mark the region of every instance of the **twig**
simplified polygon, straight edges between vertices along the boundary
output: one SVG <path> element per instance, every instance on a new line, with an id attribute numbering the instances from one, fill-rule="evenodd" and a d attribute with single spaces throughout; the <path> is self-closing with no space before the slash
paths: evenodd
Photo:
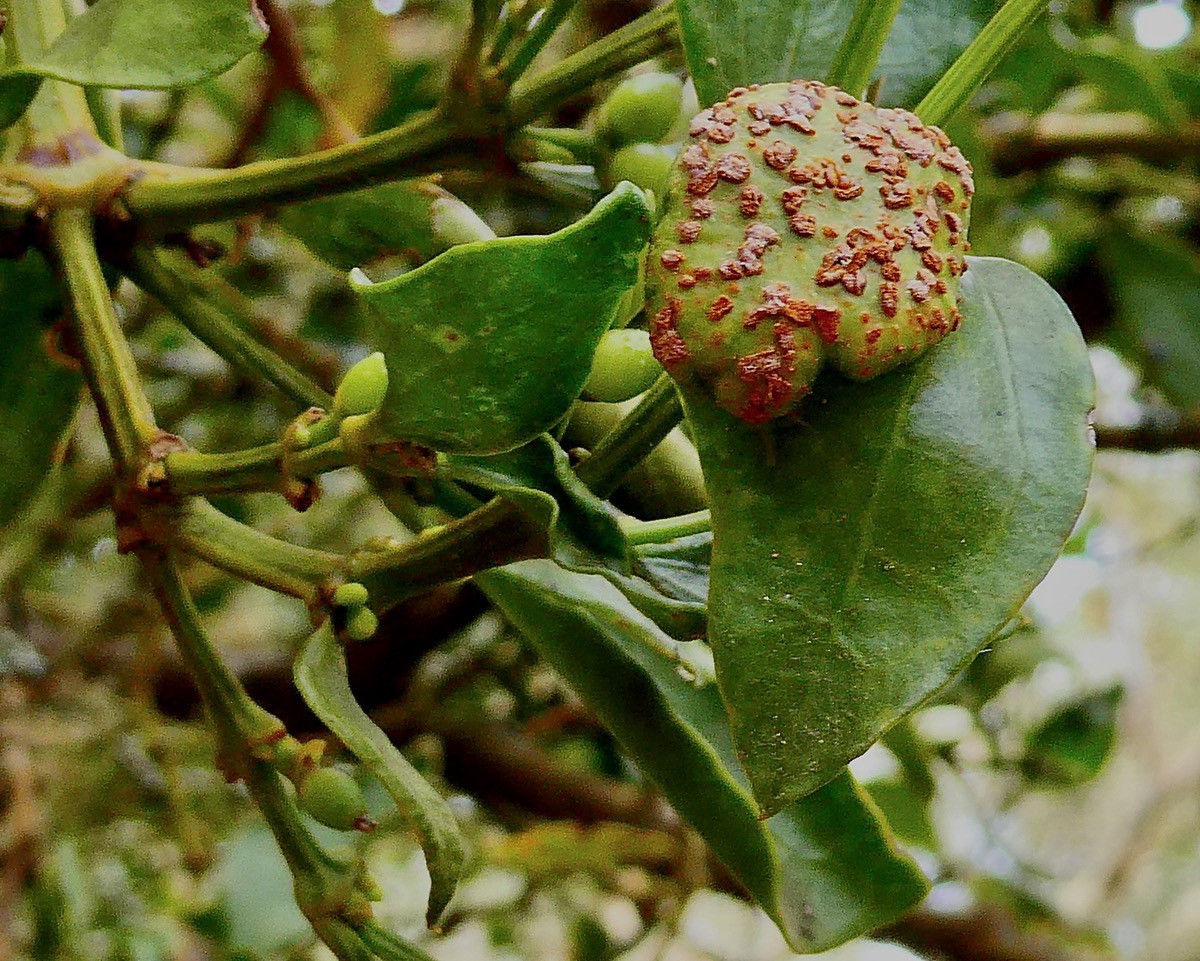
<path id="1" fill-rule="evenodd" d="M 1099 449 L 1113 449 L 1157 453 L 1180 449 L 1200 449 L 1200 418 L 1191 417 L 1181 420 L 1168 422 L 1148 421 L 1129 427 L 1100 426 L 1095 429 L 1096 444 Z"/>

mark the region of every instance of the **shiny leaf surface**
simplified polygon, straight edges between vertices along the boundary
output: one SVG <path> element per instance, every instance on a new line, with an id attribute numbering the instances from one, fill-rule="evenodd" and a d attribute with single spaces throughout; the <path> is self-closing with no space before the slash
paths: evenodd
<path id="1" fill-rule="evenodd" d="M 724 0 L 678 0 L 680 26 L 689 63 L 701 105 L 713 104 L 735 86 L 798 79 L 822 79 L 833 62 L 858 0 L 752 0 L 733 4 Z M 990 0 L 905 0 L 875 72 L 883 81 L 878 104 L 914 105 L 985 24 L 997 5 Z"/>
<path id="2" fill-rule="evenodd" d="M 873 808 L 848 773 L 843 772 L 821 790 L 793 804 L 769 820 L 762 821 L 736 759 L 725 712 L 713 684 L 698 687 L 681 676 L 679 663 L 669 655 L 676 645 L 600 577 L 570 573 L 548 561 L 527 561 L 477 576 L 476 582 L 596 713 L 632 757 L 780 927 L 795 950 L 821 951 L 890 921 L 922 898 L 926 885 L 918 869 L 894 849 Z"/>
<path id="3" fill-rule="evenodd" d="M 964 280 L 964 327 L 918 363 L 861 385 L 828 380 L 800 410 L 801 423 L 751 429 L 696 395 L 686 400 L 708 485 L 714 534 L 708 621 L 721 689 L 732 715 L 735 742 L 763 808 L 769 814 L 824 784 L 906 713 L 942 687 L 1012 617 L 1058 555 L 1081 508 L 1091 466 L 1092 446 L 1088 421 L 1094 387 L 1082 337 L 1066 307 L 1046 283 L 1019 264 L 976 258 Z"/>
<path id="4" fill-rule="evenodd" d="M 265 40 L 267 29 L 252 0 L 176 0 L 167 4 L 156 0 L 99 0 L 84 14 L 70 21 L 65 30 L 42 56 L 0 75 L 0 126 L 6 126 L 18 119 L 34 96 L 43 78 L 54 78 L 85 86 L 118 88 L 163 89 L 187 86 L 222 72 L 256 48 Z"/>
<path id="5" fill-rule="evenodd" d="M 416 270 L 382 284 L 367 284 L 360 273 L 355 288 L 371 313 L 373 345 L 387 356 L 390 382 L 384 413 L 386 429 L 397 437 L 451 452 L 492 454 L 514 449 L 549 428 L 566 412 L 586 381 L 592 355 L 624 292 L 636 282 L 640 252 L 648 238 L 650 214 L 640 190 L 628 184 L 620 186 L 581 221 L 550 236 L 511 237 L 456 246 Z"/>

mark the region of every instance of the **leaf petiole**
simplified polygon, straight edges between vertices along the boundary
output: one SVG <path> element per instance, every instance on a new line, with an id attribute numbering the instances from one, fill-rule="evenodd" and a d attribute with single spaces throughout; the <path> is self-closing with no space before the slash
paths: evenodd
<path id="1" fill-rule="evenodd" d="M 939 125 L 948 123 L 982 85 L 1005 54 L 1015 44 L 1025 31 L 1050 6 L 1050 0 L 1007 0 L 1004 6 L 998 11 L 937 82 L 913 111 L 925 122 Z"/>
<path id="2" fill-rule="evenodd" d="M 900 10 L 902 0 L 859 0 L 856 10 L 833 63 L 827 74 L 827 82 L 858 96 L 863 92 L 869 83 L 893 24 Z"/>

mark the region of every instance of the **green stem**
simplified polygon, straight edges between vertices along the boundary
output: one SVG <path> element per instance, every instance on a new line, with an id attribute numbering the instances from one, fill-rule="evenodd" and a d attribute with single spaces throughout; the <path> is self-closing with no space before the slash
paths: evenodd
<path id="1" fill-rule="evenodd" d="M 282 443 L 276 442 L 242 450 L 215 454 L 192 451 L 172 453 L 165 460 L 169 489 L 174 496 L 182 496 L 272 491 L 280 487 L 286 447 Z M 307 479 L 357 463 L 339 437 L 325 443 L 294 452 L 287 458 L 289 473 L 296 478 Z"/>
<path id="2" fill-rule="evenodd" d="M 621 520 L 621 527 L 630 546 L 665 543 L 689 535 L 711 531 L 711 514 L 707 508 L 687 514 L 647 521 L 631 518 Z"/>
<path id="3" fill-rule="evenodd" d="M 459 518 L 436 528 L 430 528 L 418 538 L 389 550 L 364 550 L 352 555 L 344 569 L 346 580 L 366 583 L 374 606 L 384 609 L 439 585 L 464 578 L 484 570 L 532 557 L 543 556 L 544 544 L 538 544 L 537 532 L 522 512 L 508 501 L 496 497 Z"/>
<path id="4" fill-rule="evenodd" d="M 230 761 L 244 761 L 250 745 L 259 743 L 282 730 L 282 723 L 250 699 L 241 684 L 214 650 L 201 624 L 190 594 L 173 559 L 166 553 L 154 549 L 139 553 L 154 592 L 174 637 L 181 656 L 196 684 L 222 748 Z"/>
<path id="5" fill-rule="evenodd" d="M 540 11 L 540 16 L 510 57 L 500 64 L 496 71 L 498 77 L 510 85 L 524 74 L 575 6 L 577 0 L 550 0 L 549 4 Z"/>
<path id="6" fill-rule="evenodd" d="M 855 13 L 828 74 L 827 81 L 857 96 L 863 92 L 869 83 L 903 0 L 859 0 Z"/>
<path id="7" fill-rule="evenodd" d="M 577 467 L 576 474 L 598 497 L 607 498 L 617 489 L 625 475 L 651 452 L 683 420 L 683 411 L 673 381 L 665 373 L 647 392 L 634 410 L 592 450 L 590 456 Z"/>
<path id="8" fill-rule="evenodd" d="M 83 355 L 83 367 L 119 473 L 130 473 L 141 459 L 145 450 L 159 436 L 150 405 L 141 387 L 134 358 L 122 332 L 96 250 L 90 213 L 79 209 L 63 209 L 54 213 L 49 220 L 50 241 L 57 261 L 67 283 Z"/>
<path id="9" fill-rule="evenodd" d="M 273 384 L 300 405 L 328 408 L 333 397 L 309 378 L 247 332 L 246 327 L 250 325 L 250 308 L 238 291 L 215 276 L 197 270 L 187 271 L 169 266 L 161 256 L 147 249 L 136 249 L 124 266 L 128 276 L 136 285 L 159 301 L 195 335 L 240 372 Z"/>
<path id="10" fill-rule="evenodd" d="M 914 111 L 925 123 L 941 125 L 950 121 L 985 81 L 997 64 L 1028 28 L 1049 6 L 1051 0 L 1008 0 L 942 76 Z"/>
<path id="11" fill-rule="evenodd" d="M 427 161 L 457 144 L 466 145 L 470 140 L 444 112 L 436 110 L 416 117 L 397 127 L 351 143 L 297 157 L 263 161 L 228 170 L 174 167 L 160 164 L 146 165 L 147 177 L 130 185 L 123 198 L 134 217 L 170 227 L 231 218 L 260 210 L 265 206 L 301 200 L 366 186 L 373 182 L 414 176 L 416 160 Z"/>
<path id="12" fill-rule="evenodd" d="M 364 910 L 365 901 L 356 889 L 354 868 L 327 855 L 305 824 L 297 804 L 273 766 L 255 756 L 255 748 L 284 732 L 281 722 L 254 702 L 215 651 L 202 626 L 193 600 L 172 557 L 157 551 L 144 551 L 140 555 L 183 659 L 198 686 L 227 763 L 234 765 L 232 771 L 245 778 L 248 789 L 269 827 L 294 878 L 297 901 L 320 933 L 331 924 L 349 927 L 329 915 L 341 906 Z M 369 953 L 356 938 L 359 951 L 342 950 L 341 938 L 332 939 L 338 958 L 370 958 Z"/>
<path id="13" fill-rule="evenodd" d="M 358 933 L 367 947 L 383 961 L 433 961 L 432 957 L 422 950 L 383 928 L 376 922 L 372 921 L 358 929 Z"/>
<path id="14" fill-rule="evenodd" d="M 503 5 L 500 9 L 505 10 L 505 16 L 499 20 L 488 56 L 489 62 L 493 64 L 500 62 L 506 55 L 517 34 L 518 29 L 526 28 L 530 17 L 526 15 L 527 10 L 533 6 L 533 0 L 528 1 L 518 9 L 516 3 L 509 3 L 506 11 Z"/>
<path id="15" fill-rule="evenodd" d="M 394 128 L 351 143 L 298 157 L 257 162 L 226 171 L 176 167 L 164 164 L 143 164 L 144 177 L 128 186 L 122 198 L 133 217 L 162 229 L 236 217 L 271 206 L 354 189 L 376 182 L 412 177 L 432 161 L 458 147 L 471 148 L 489 119 L 469 111 L 455 118 L 463 104 L 455 101 Z M 677 30 L 673 5 L 668 3 L 591 45 L 534 78 L 522 80 L 511 89 L 504 112 L 510 129 L 522 126 L 602 78 L 657 55 L 676 42 Z"/>
<path id="16" fill-rule="evenodd" d="M 540 117 L 578 92 L 589 87 L 596 81 L 651 58 L 669 49 L 677 42 L 678 30 L 673 2 L 668 2 L 562 61 L 541 74 L 514 84 L 507 101 L 507 114 L 510 125 L 518 128 Z"/>
<path id="17" fill-rule="evenodd" d="M 172 545 L 240 578 L 298 598 L 311 605 L 321 602 L 323 586 L 341 570 L 345 559 L 340 555 L 287 543 L 232 519 L 198 496 L 185 501 L 169 532 Z"/>

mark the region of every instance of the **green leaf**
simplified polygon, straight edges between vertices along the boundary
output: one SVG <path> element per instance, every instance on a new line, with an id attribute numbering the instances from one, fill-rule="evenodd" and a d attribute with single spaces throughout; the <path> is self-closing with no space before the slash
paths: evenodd
<path id="1" fill-rule="evenodd" d="M 1116 738 L 1116 712 L 1123 693 L 1121 686 L 1116 686 L 1086 695 L 1061 707 L 1050 717 L 1027 735 L 1020 768 L 1026 778 L 1056 787 L 1070 787 L 1085 783 L 1098 773 L 1109 755 Z"/>
<path id="2" fill-rule="evenodd" d="M 370 311 L 373 345 L 388 357 L 390 384 L 382 420 L 392 435 L 451 452 L 493 454 L 513 449 L 546 430 L 562 417 L 583 387 L 595 348 L 622 296 L 637 280 L 639 255 L 648 240 L 650 213 L 642 193 L 628 183 L 619 187 L 578 223 L 548 236 L 513 237 L 456 246 L 416 270 L 379 285 L 358 280 L 354 286 Z"/>
<path id="3" fill-rule="evenodd" d="M 0 529 L 8 524 L 51 469 L 55 447 L 72 419 L 79 397 L 81 379 L 78 373 L 49 358 L 43 342 L 44 322 L 55 318 L 61 309 L 60 295 L 49 268 L 39 254 L 30 253 L 18 261 L 0 261 L 0 303 L 4 304 L 3 337 L 0 341 L 0 421 L 5 425 L 4 468 L 0 473 Z"/>
<path id="4" fill-rule="evenodd" d="M 749 0 L 735 4 L 724 0 L 677 0 L 683 44 L 701 105 L 718 102 L 735 86 L 791 80 L 823 78 L 833 62 L 857 5 L 856 0 Z M 875 72 L 883 80 L 879 102 L 914 106 L 985 24 L 997 5 L 991 0 L 905 0 Z"/>
<path id="5" fill-rule="evenodd" d="M 768 820 L 761 820 L 736 757 L 721 699 L 712 685 L 697 687 L 681 676 L 678 664 L 667 655 L 672 642 L 630 605 L 614 587 L 599 577 L 568 572 L 547 561 L 528 561 L 478 575 L 475 581 L 578 693 L 679 812 L 703 835 L 710 847 L 780 927 L 795 950 L 806 952 L 824 950 L 893 920 L 923 897 L 927 885 L 915 866 L 896 851 L 869 801 L 845 771 L 821 789 Z"/>
<path id="6" fill-rule="evenodd" d="M 1116 305 L 1116 333 L 1119 345 L 1141 365 L 1146 383 L 1158 387 L 1172 403 L 1188 411 L 1200 406 L 1200 366 L 1194 362 L 1200 354 L 1200 259 L 1191 247 L 1169 237 L 1121 232 L 1112 232 L 1101 245 L 1100 254 Z"/>
<path id="7" fill-rule="evenodd" d="M 487 457 L 453 455 L 445 459 L 446 468 L 455 479 L 503 496 L 550 533 L 552 556 L 568 568 L 594 570 L 605 568 L 622 571 L 628 570 L 628 548 L 614 508 L 591 493 L 572 470 L 567 454 L 551 436 L 543 434 L 524 446 L 504 454 Z"/>
<path id="8" fill-rule="evenodd" d="M 1028 269 L 1004 260 L 974 259 L 964 279 L 963 328 L 915 364 L 861 385 L 828 379 L 801 410 L 799 423 L 750 428 L 699 396 L 685 398 L 710 497 L 714 536 L 708 623 L 721 689 L 732 714 L 734 736 L 757 796 L 768 814 L 825 783 L 900 718 L 942 687 L 1012 617 L 1058 555 L 1082 506 L 1093 453 L 1088 420 L 1094 389 L 1084 342 L 1068 310 L 1050 287 Z"/>
<path id="9" fill-rule="evenodd" d="M 568 570 L 599 574 L 622 591 L 635 607 L 673 638 L 687 642 L 705 634 L 705 600 L 707 589 L 707 547 L 686 547 L 687 559 L 675 559 L 669 546 L 651 544 L 637 550 L 634 564 L 615 509 L 589 491 L 572 470 L 566 452 L 548 435 L 506 454 L 486 457 L 455 455 L 446 458 L 446 469 L 458 480 L 500 495 L 517 506 L 549 535 L 549 556 Z"/>
<path id="10" fill-rule="evenodd" d="M 0 126 L 8 126 L 18 119 L 35 96 L 43 78 L 53 78 L 84 86 L 117 88 L 162 89 L 187 86 L 220 73 L 262 44 L 268 30 L 252 0 L 175 0 L 166 4 L 160 0 L 99 0 L 86 13 L 70 21 L 53 45 L 35 60 L 24 62 L 0 75 Z"/>
<path id="11" fill-rule="evenodd" d="M 302 241 L 318 257 L 338 269 L 364 268 L 374 275 L 375 269 L 397 265 L 406 270 L 417 266 L 457 244 L 479 240 L 491 231 L 465 203 L 429 180 L 400 181 L 287 206 L 277 216 L 282 227 Z"/>
<path id="12" fill-rule="evenodd" d="M 431 882 L 427 919 L 431 926 L 440 917 L 454 892 L 465 857 L 465 842 L 455 818 L 445 801 L 424 779 L 360 707 L 349 685 L 345 655 L 327 620 L 304 644 L 294 663 L 294 678 L 296 687 L 311 710 L 346 746 L 383 786 L 395 801 L 401 815 L 416 832 L 425 854 Z"/>

